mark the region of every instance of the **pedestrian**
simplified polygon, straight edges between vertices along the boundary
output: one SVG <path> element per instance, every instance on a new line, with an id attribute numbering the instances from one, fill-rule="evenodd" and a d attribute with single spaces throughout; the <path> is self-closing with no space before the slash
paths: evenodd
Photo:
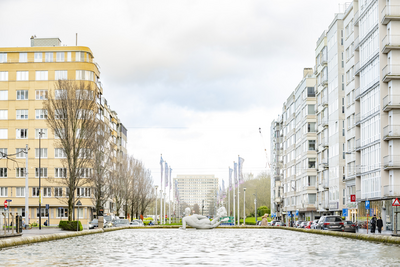
<path id="1" fill-rule="evenodd" d="M 375 233 L 377 220 L 376 217 L 376 215 L 374 215 L 371 220 L 370 222 L 371 224 L 371 233 Z"/>
<path id="2" fill-rule="evenodd" d="M 383 222 L 381 217 L 379 217 L 378 221 L 377 219 L 377 224 L 378 232 L 381 233 L 383 225 Z"/>

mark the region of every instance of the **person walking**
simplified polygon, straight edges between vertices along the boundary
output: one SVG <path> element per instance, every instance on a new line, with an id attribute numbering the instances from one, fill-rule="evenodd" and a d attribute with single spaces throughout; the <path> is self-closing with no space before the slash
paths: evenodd
<path id="1" fill-rule="evenodd" d="M 378 232 L 381 233 L 383 225 L 383 222 L 381 217 L 379 217 L 378 221 L 377 219 L 377 224 Z"/>
<path id="2" fill-rule="evenodd" d="M 370 223 L 371 221 L 371 233 L 375 233 L 377 220 L 376 217 L 376 215 L 374 215 L 371 220 Z"/>

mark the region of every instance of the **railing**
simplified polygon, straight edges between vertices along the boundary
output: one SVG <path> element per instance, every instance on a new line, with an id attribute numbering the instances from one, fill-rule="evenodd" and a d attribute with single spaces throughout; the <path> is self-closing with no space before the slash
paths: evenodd
<path id="1" fill-rule="evenodd" d="M 396 64 L 392 64 L 390 65 L 386 65 L 382 70 L 382 77 L 385 77 L 387 75 L 400 75 L 400 65 Z"/>
<path id="2" fill-rule="evenodd" d="M 328 178 L 324 178 L 323 183 L 323 188 L 327 189 L 328 187 L 329 189 L 329 179 Z"/>
<path id="3" fill-rule="evenodd" d="M 328 126 L 328 119 L 329 118 L 326 117 L 322 118 L 322 126 Z"/>
<path id="4" fill-rule="evenodd" d="M 385 186 L 384 187 L 384 196 L 400 196 L 400 185 L 387 185 Z"/>
<path id="5" fill-rule="evenodd" d="M 388 155 L 383 158 L 384 166 L 385 167 L 400 168 L 400 156 L 394 155 Z"/>
<path id="6" fill-rule="evenodd" d="M 381 12 L 381 16 L 382 20 L 387 16 L 400 16 L 400 5 L 386 5 Z"/>
<path id="7" fill-rule="evenodd" d="M 400 125 L 387 125 L 387 126 L 383 128 L 383 136 L 386 137 L 400 137 Z"/>
<path id="8" fill-rule="evenodd" d="M 360 113 L 357 113 L 355 116 L 355 123 L 357 126 L 360 122 L 361 118 Z"/>
<path id="9" fill-rule="evenodd" d="M 379 76 L 376 76 L 367 83 L 362 86 L 362 87 L 360 86 L 361 89 L 360 94 L 362 94 L 367 90 L 373 85 L 378 82 L 379 82 Z"/>
<path id="10" fill-rule="evenodd" d="M 388 35 L 390 36 L 385 36 L 382 41 L 382 48 L 384 48 L 386 46 L 390 45 L 394 45 L 398 46 L 400 43 L 400 35 Z"/>
<path id="11" fill-rule="evenodd" d="M 321 78 L 321 82 L 323 86 L 327 84 L 328 82 L 328 78 L 325 76 Z"/>
<path id="12" fill-rule="evenodd" d="M 325 146 L 329 146 L 329 141 L 328 137 L 324 137 L 326 138 L 322 138 L 321 141 L 321 145 L 327 147 Z"/>
<path id="13" fill-rule="evenodd" d="M 326 93 L 321 99 L 321 104 L 323 105 L 327 105 L 328 104 L 328 100 L 327 95 Z"/>

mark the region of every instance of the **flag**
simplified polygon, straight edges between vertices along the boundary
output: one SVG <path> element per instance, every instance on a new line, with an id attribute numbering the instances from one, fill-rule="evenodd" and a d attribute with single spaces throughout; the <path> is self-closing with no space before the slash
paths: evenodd
<path id="1" fill-rule="evenodd" d="M 239 187 L 238 186 L 237 173 L 237 164 L 238 163 L 234 162 L 234 178 L 235 188 Z"/>
<path id="2" fill-rule="evenodd" d="M 172 186 L 172 179 L 171 176 L 172 178 L 171 172 L 172 174 L 172 169 L 170 166 L 169 171 L 169 178 L 170 190 Z"/>
<path id="3" fill-rule="evenodd" d="M 167 162 L 165 162 L 165 182 L 164 187 L 167 187 L 168 185 L 168 177 L 169 171 Z"/>
<path id="4" fill-rule="evenodd" d="M 232 176 L 233 168 L 232 170 L 229 166 L 229 189 L 231 192 L 232 188 Z"/>
<path id="5" fill-rule="evenodd" d="M 162 185 L 163 177 L 163 162 L 164 162 L 161 154 L 160 164 L 161 166 L 161 183 Z"/>
<path id="6" fill-rule="evenodd" d="M 226 196 L 225 191 L 225 187 L 224 180 L 222 180 L 222 191 L 223 189 L 222 194 L 223 198 L 227 197 Z"/>
<path id="7" fill-rule="evenodd" d="M 239 183 L 242 184 L 244 182 L 242 170 L 243 166 L 244 159 L 240 157 L 238 157 L 238 171 Z"/>

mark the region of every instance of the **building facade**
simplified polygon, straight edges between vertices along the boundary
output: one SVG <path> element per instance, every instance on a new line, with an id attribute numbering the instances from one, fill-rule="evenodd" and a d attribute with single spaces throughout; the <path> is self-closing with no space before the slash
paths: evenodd
<path id="1" fill-rule="evenodd" d="M 64 157 L 63 150 L 54 146 L 55 136 L 46 123 L 47 111 L 43 109 L 43 102 L 55 87 L 56 81 L 63 79 L 78 81 L 91 85 L 98 107 L 97 117 L 102 120 L 108 125 L 113 137 L 114 151 L 115 156 L 126 154 L 127 131 L 118 118 L 116 112 L 111 110 L 103 94 L 103 89 L 100 80 L 100 72 L 98 64 L 94 61 L 94 55 L 88 47 L 80 46 L 61 46 L 61 41 L 57 38 L 39 38 L 31 37 L 31 47 L 0 48 L 0 152 L 10 155 L 14 153 L 13 160 L 5 158 L 0 158 L 0 211 L 4 212 L 3 202 L 7 199 L 12 200 L 10 211 L 25 217 L 25 195 L 29 198 L 29 222 L 37 222 L 40 213 L 43 218 L 42 223 L 49 217 L 51 225 L 58 225 L 59 221 L 67 219 L 66 188 L 60 187 L 56 180 L 68 175 L 61 162 Z M 93 192 L 90 186 L 79 188 L 75 193 L 79 195 L 82 205 L 79 210 L 79 218 L 85 224 L 93 218 Z M 39 212 L 39 171 L 41 174 L 42 210 Z M 40 142 L 41 166 L 39 170 L 39 131 L 43 132 Z M 105 212 L 114 212 L 111 199 Z M 28 168 L 27 172 L 25 166 L 26 162 L 25 149 L 27 145 L 29 149 L 27 154 Z M 25 192 L 25 179 L 28 175 L 29 191 Z M 45 209 L 46 204 L 50 205 L 49 209 Z M 74 214 L 78 215 L 76 208 Z M 87 176 L 91 173 L 88 169 Z"/>

